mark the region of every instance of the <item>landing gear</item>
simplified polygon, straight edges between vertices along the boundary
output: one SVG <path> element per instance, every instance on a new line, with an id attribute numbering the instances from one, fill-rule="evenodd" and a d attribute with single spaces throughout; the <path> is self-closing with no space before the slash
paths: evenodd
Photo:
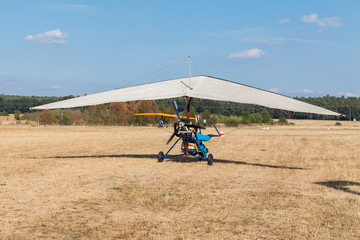
<path id="1" fill-rule="evenodd" d="M 213 156 L 214 155 L 210 154 L 208 156 L 207 163 L 208 161 L 208 165 L 213 165 Z"/>
<path id="2" fill-rule="evenodd" d="M 163 162 L 164 160 L 164 154 L 161 150 L 158 155 L 158 162 Z"/>

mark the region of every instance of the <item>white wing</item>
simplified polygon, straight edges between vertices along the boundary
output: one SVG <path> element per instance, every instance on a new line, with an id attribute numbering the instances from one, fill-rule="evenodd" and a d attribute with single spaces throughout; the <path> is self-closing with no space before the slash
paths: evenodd
<path id="1" fill-rule="evenodd" d="M 34 107 L 31 109 L 52 109 L 69 108 L 87 106 L 115 102 L 124 102 L 144 100 L 152 100 L 174 98 L 186 96 L 195 98 L 234 102 L 259 105 L 267 107 L 297 112 L 303 112 L 327 115 L 332 115 L 339 116 L 341 114 L 310 104 L 287 97 L 282 95 L 222 79 L 206 76 L 197 76 L 190 78 L 183 78 L 141 85 L 102 92 L 75 98 Z"/>

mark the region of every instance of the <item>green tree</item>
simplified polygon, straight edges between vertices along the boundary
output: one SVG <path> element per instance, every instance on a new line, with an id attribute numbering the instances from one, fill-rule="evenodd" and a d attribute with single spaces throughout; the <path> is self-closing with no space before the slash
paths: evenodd
<path id="1" fill-rule="evenodd" d="M 14 111 L 14 116 L 15 120 L 20 121 L 21 119 L 21 112 L 17 110 Z"/>
<path id="2" fill-rule="evenodd" d="M 269 113 L 265 108 L 263 111 L 262 109 L 261 115 L 262 119 L 262 123 L 270 123 L 271 119 L 271 117 Z"/>
<path id="3" fill-rule="evenodd" d="M 165 107 L 163 103 L 160 103 L 159 106 L 159 110 L 162 114 L 164 112 L 165 108 Z"/>
<path id="4" fill-rule="evenodd" d="M 190 112 L 189 113 L 190 117 L 195 117 L 196 115 L 196 110 L 194 106 L 190 106 Z"/>
<path id="5" fill-rule="evenodd" d="M 226 109 L 223 113 L 224 116 L 229 117 L 231 116 L 230 112 L 227 110 Z"/>
<path id="6" fill-rule="evenodd" d="M 204 120 L 206 120 L 206 125 L 204 126 L 211 126 L 212 124 L 211 119 L 215 124 L 217 123 L 217 119 L 218 119 L 217 115 L 211 114 L 210 113 L 211 121 L 207 113 L 205 111 L 203 112 L 199 115 L 199 118 L 200 124 L 204 124 Z"/>
<path id="7" fill-rule="evenodd" d="M 66 113 L 64 113 L 63 116 L 62 124 L 65 125 L 72 125 L 74 122 L 74 117 L 73 117 Z"/>
<path id="8" fill-rule="evenodd" d="M 249 124 L 250 122 L 250 113 L 248 111 L 244 111 L 241 116 L 241 123 L 244 124 Z"/>
<path id="9" fill-rule="evenodd" d="M 224 124 L 228 126 L 238 126 L 239 122 L 237 118 L 235 117 L 233 117 L 229 116 L 231 117 L 226 116 L 224 119 Z"/>
<path id="10" fill-rule="evenodd" d="M 251 114 L 249 119 L 251 123 L 262 123 L 262 117 L 260 113 L 254 113 L 252 114 Z"/>
<path id="11" fill-rule="evenodd" d="M 280 125 L 287 125 L 288 123 L 287 119 L 283 116 L 279 118 L 278 123 Z"/>
<path id="12" fill-rule="evenodd" d="M 4 112 L 5 108 L 5 102 L 3 97 L 1 95 L 0 98 L 0 112 Z"/>
<path id="13" fill-rule="evenodd" d="M 109 125 L 110 123 L 111 115 L 109 110 L 106 105 L 102 104 L 101 105 L 97 105 L 89 107 L 88 110 L 88 118 L 87 120 L 89 124 L 100 125 Z"/>

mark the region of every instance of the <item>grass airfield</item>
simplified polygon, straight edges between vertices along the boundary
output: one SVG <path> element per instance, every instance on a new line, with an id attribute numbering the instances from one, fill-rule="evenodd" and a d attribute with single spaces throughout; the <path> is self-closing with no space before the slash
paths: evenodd
<path id="1" fill-rule="evenodd" d="M 62 127 L 56 126 L 0 125 L 0 239 L 200 239 L 360 239 L 360 124 L 352 122 L 342 122 L 342 126 L 335 126 L 335 121 L 319 121 L 303 120 L 294 122 L 295 126 L 270 126 L 270 130 L 261 130 L 261 126 L 220 129 L 226 134 L 226 138 L 214 138 L 205 145 L 214 156 L 214 166 L 208 166 L 206 162 L 187 158 L 166 159 L 163 163 L 157 163 L 157 155 L 160 150 L 166 152 L 169 146 L 164 145 L 171 134 L 171 129 L 160 129 L 153 127 Z M 207 133 L 216 133 L 211 128 Z M 179 152 L 179 146 L 172 151 Z"/>

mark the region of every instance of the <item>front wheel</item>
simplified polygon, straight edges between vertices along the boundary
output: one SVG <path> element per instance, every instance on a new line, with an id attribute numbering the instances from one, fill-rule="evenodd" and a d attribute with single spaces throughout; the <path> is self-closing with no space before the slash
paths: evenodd
<path id="1" fill-rule="evenodd" d="M 210 154 L 208 156 L 207 162 L 208 160 L 208 165 L 213 165 L 213 156 L 214 155 Z"/>
<path id="2" fill-rule="evenodd" d="M 161 150 L 158 155 L 158 162 L 163 162 L 164 158 L 164 154 Z"/>

